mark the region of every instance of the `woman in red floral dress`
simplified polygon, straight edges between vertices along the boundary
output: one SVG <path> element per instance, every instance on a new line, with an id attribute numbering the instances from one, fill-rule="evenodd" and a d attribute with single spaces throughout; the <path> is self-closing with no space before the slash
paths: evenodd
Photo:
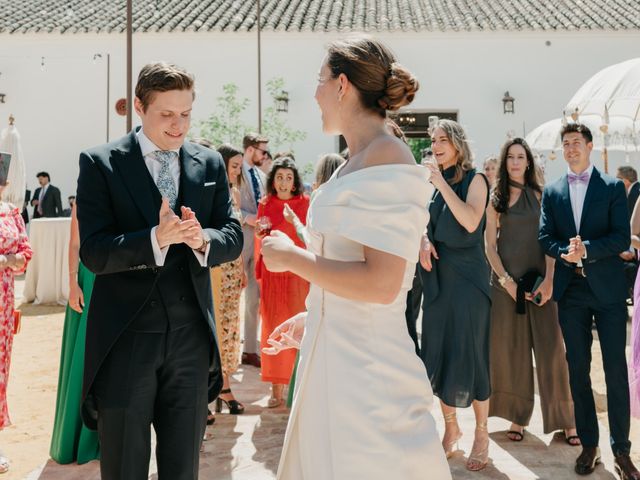
<path id="1" fill-rule="evenodd" d="M 0 430 L 10 425 L 6 395 L 14 330 L 14 275 L 23 273 L 33 253 L 28 242 L 24 222 L 19 210 L 11 204 L 0 201 Z M 0 473 L 6 472 L 9 468 L 8 460 L 0 455 Z M 0 185 L 0 199 L 6 185 Z"/>

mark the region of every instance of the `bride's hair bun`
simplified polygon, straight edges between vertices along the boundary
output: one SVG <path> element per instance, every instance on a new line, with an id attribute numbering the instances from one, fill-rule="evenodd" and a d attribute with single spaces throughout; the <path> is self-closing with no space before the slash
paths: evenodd
<path id="1" fill-rule="evenodd" d="M 387 79 L 385 92 L 378 102 L 381 107 L 386 110 L 394 111 L 411 103 L 414 99 L 415 95 L 419 88 L 419 82 L 413 74 L 399 63 L 395 62 L 391 64 L 390 73 Z"/>
<path id="2" fill-rule="evenodd" d="M 343 73 L 358 91 L 362 105 L 367 109 L 375 112 L 382 117 L 386 117 L 387 110 L 394 111 L 408 104 L 412 101 L 419 86 L 415 76 L 404 67 L 397 63 L 393 54 L 384 44 L 366 35 L 357 35 L 333 42 L 329 45 L 327 63 L 331 71 L 332 78 L 336 78 Z"/>

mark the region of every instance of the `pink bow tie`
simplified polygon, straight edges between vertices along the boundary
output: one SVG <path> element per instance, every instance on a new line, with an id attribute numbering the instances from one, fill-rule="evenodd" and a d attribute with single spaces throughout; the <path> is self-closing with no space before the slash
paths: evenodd
<path id="1" fill-rule="evenodd" d="M 583 183 L 585 184 L 589 182 L 590 174 L 586 171 L 578 175 L 573 173 L 569 173 L 568 176 L 568 182 L 570 185 L 576 183 Z"/>

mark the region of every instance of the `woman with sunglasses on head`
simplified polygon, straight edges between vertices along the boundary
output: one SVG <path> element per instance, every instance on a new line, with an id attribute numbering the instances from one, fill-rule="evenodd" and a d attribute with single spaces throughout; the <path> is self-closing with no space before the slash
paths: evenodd
<path id="1" fill-rule="evenodd" d="M 421 356 L 426 367 L 435 395 L 439 397 L 445 424 L 442 445 L 448 459 L 454 454 L 462 432 L 457 421 L 456 409 L 473 406 L 476 422 L 473 446 L 465 466 L 471 471 L 483 470 L 488 463 L 489 439 L 487 428 L 488 402 L 490 394 L 489 367 L 489 327 L 490 305 L 489 273 L 482 246 L 482 236 L 489 190 L 486 177 L 472 168 L 472 156 L 466 132 L 460 124 L 452 120 L 440 119 L 431 128 L 432 149 L 435 162 L 425 163 L 431 174 L 431 182 L 437 190 L 429 206 L 430 221 L 420 249 L 420 271 L 424 294 Z"/>

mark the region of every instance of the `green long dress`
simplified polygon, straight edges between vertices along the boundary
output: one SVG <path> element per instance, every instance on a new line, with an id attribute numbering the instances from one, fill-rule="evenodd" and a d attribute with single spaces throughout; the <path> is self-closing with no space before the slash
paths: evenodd
<path id="1" fill-rule="evenodd" d="M 50 450 L 51 458 L 61 464 L 77 463 L 82 464 L 99 458 L 99 445 L 97 432 L 89 430 L 82 422 L 80 415 L 84 364 L 85 342 L 88 306 L 92 292 L 95 275 L 80 263 L 78 275 L 78 282 L 83 292 L 85 304 L 82 315 L 67 306 L 63 333 L 55 417 Z"/>

